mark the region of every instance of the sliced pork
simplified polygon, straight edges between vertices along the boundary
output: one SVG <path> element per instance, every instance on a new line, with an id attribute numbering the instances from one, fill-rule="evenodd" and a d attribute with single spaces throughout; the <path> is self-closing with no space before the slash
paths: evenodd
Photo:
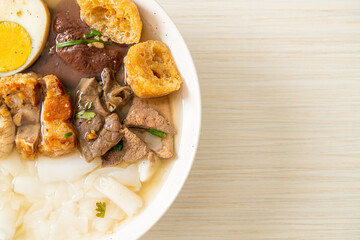
<path id="1" fill-rule="evenodd" d="M 15 123 L 18 127 L 16 135 L 16 143 L 18 151 L 23 158 L 33 159 L 37 152 L 38 146 L 38 142 L 40 138 L 40 109 L 41 87 L 41 78 L 34 73 L 29 73 L 25 74 L 16 74 L 12 76 L 6 77 L 0 79 L 0 95 L 4 100 L 5 104 L 9 107 Z"/>
<path id="2" fill-rule="evenodd" d="M 97 138 L 96 139 L 92 144 L 90 150 L 90 154 L 85 155 L 89 155 L 93 158 L 98 157 L 103 155 L 107 152 L 119 142 L 123 136 L 123 132 L 120 131 L 122 127 L 119 120 L 118 116 L 116 114 L 112 114 L 105 118 L 105 123 Z"/>
<path id="3" fill-rule="evenodd" d="M 32 159 L 34 158 L 37 152 L 38 148 L 38 144 L 40 140 L 40 124 L 33 124 L 31 125 L 27 125 L 18 127 L 15 141 L 16 143 L 17 148 L 19 152 L 23 158 Z"/>
<path id="4" fill-rule="evenodd" d="M 157 156 L 161 158 L 171 158 L 174 153 L 174 138 L 175 130 L 172 124 L 172 118 L 170 106 L 168 97 L 157 98 L 151 99 L 143 99 L 138 97 L 134 97 L 132 105 L 126 118 L 124 124 L 128 127 L 133 127 L 149 129 L 154 129 L 166 133 L 166 137 L 162 141 L 162 148 L 152 148 L 150 143 L 149 145 L 151 150 L 154 151 Z M 138 135 L 143 141 L 147 142 L 143 134 Z"/>
<path id="5" fill-rule="evenodd" d="M 40 104 L 37 105 L 39 106 L 35 106 L 35 107 L 29 104 L 28 104 L 19 109 L 15 115 L 13 116 L 13 120 L 16 126 L 20 126 L 33 123 L 37 123 L 39 120 L 40 108 Z"/>
<path id="6" fill-rule="evenodd" d="M 130 164 L 135 162 L 146 157 L 150 154 L 150 158 L 152 156 L 149 149 L 145 143 L 136 135 L 126 128 L 122 130 L 123 136 L 121 143 L 123 147 L 121 150 L 113 148 L 105 154 L 102 158 L 102 166 L 104 167 L 109 166 L 113 166 L 118 165 L 123 162 Z"/>
<path id="7" fill-rule="evenodd" d="M 133 127 L 149 129 L 154 129 L 167 133 L 173 134 L 175 133 L 174 129 L 163 116 L 159 114 L 159 112 L 149 107 L 143 107 L 145 108 L 135 106 L 133 104 L 134 108 L 130 109 L 129 113 L 124 122 L 125 125 L 129 127 Z M 136 105 L 136 100 L 135 103 Z"/>
<path id="8" fill-rule="evenodd" d="M 78 136 L 80 148 L 86 160 L 90 162 L 95 158 L 103 155 L 118 143 L 121 139 L 123 134 L 120 131 L 122 127 L 118 115 L 115 113 L 111 114 L 103 105 L 101 100 L 102 88 L 95 78 L 85 78 L 87 79 L 82 79 L 76 91 L 75 120 L 75 126 Z"/>
<path id="9" fill-rule="evenodd" d="M 14 144 L 15 130 L 15 126 L 12 120 L 11 115 L 11 114 L 4 103 L 3 103 L 1 99 L 0 100 L 0 147 L 1 145 L 0 152 L 0 158 L 4 157 L 10 153 L 13 148 Z"/>

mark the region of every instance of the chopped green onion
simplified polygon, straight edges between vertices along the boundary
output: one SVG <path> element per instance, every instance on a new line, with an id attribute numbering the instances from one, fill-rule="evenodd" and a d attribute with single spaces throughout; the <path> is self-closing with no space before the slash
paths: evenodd
<path id="1" fill-rule="evenodd" d="M 99 31 L 91 29 L 91 32 L 88 34 L 84 34 L 84 38 L 87 39 L 91 38 L 92 37 L 96 36 L 100 37 L 101 35 L 101 33 Z"/>
<path id="2" fill-rule="evenodd" d="M 89 110 L 93 107 L 93 103 L 90 101 L 89 103 L 88 101 L 85 105 L 85 111 Z"/>
<path id="3" fill-rule="evenodd" d="M 164 133 L 164 132 L 153 129 L 147 129 L 148 132 L 155 136 L 159 137 L 163 139 L 166 138 L 166 133 Z"/>
<path id="4" fill-rule="evenodd" d="M 98 202 L 96 204 L 97 208 L 96 211 L 99 212 L 95 215 L 100 218 L 104 218 L 105 217 L 106 207 L 106 202 Z"/>
<path id="5" fill-rule="evenodd" d="M 62 42 L 57 44 L 57 47 L 60 48 L 72 46 L 77 45 L 86 45 L 90 43 L 100 42 L 101 43 L 108 45 L 115 45 L 115 44 L 108 42 L 107 42 L 100 40 L 72 40 L 70 41 Z"/>
<path id="6" fill-rule="evenodd" d="M 71 132 L 69 132 L 65 134 L 64 137 L 65 139 L 73 135 L 73 133 Z"/>
<path id="7" fill-rule="evenodd" d="M 114 146 L 115 149 L 119 151 L 122 151 L 123 147 L 123 144 L 121 140 L 117 145 Z"/>
<path id="8" fill-rule="evenodd" d="M 68 95 L 72 95 L 72 91 L 66 88 L 65 89 L 65 90 Z"/>

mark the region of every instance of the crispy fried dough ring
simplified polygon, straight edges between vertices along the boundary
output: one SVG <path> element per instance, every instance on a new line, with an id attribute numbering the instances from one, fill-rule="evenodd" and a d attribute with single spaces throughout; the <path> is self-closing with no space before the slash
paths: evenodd
<path id="1" fill-rule="evenodd" d="M 125 64 L 127 72 L 127 81 L 136 95 L 142 98 L 150 98 L 163 96 L 179 89 L 181 85 L 182 81 L 173 58 L 169 49 L 163 42 L 150 40 L 145 42 L 137 44 L 131 47 L 125 59 Z"/>
<path id="2" fill-rule="evenodd" d="M 138 43 L 140 40 L 142 29 L 142 22 L 137 8 L 135 4 L 132 0 L 77 0 L 81 10 L 80 12 L 82 17 L 89 26 L 94 29 L 100 31 L 102 35 L 109 38 L 115 42 L 122 44 L 131 44 Z"/>

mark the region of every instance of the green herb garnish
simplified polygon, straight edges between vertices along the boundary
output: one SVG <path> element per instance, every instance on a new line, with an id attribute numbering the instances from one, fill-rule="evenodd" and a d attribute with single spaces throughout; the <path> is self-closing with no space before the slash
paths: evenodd
<path id="1" fill-rule="evenodd" d="M 66 88 L 65 87 L 65 91 L 68 95 L 72 95 L 72 91 Z"/>
<path id="2" fill-rule="evenodd" d="M 83 110 L 79 112 L 76 114 L 76 118 L 81 119 L 83 119 L 90 120 L 96 116 L 96 113 L 92 112 L 87 112 L 87 110 L 89 110 L 93 107 L 93 103 L 91 102 L 89 102 L 85 104 L 85 110 Z"/>
<path id="3" fill-rule="evenodd" d="M 73 135 L 73 133 L 71 132 L 69 132 L 65 134 L 64 137 L 65 139 Z"/>
<path id="4" fill-rule="evenodd" d="M 159 137 L 163 139 L 166 138 L 166 133 L 164 133 L 164 132 L 153 129 L 147 129 L 148 132 L 155 136 Z"/>
<path id="5" fill-rule="evenodd" d="M 88 101 L 85 105 L 85 111 L 89 110 L 93 107 L 93 103 L 90 101 L 89 103 Z"/>
<path id="6" fill-rule="evenodd" d="M 82 111 L 81 111 L 76 114 L 76 118 L 81 119 L 83 119 L 90 120 L 96 116 L 96 113 L 92 112 L 87 112 L 84 110 Z"/>
<path id="7" fill-rule="evenodd" d="M 100 218 L 104 218 L 105 217 L 106 207 L 106 202 L 98 202 L 96 204 L 97 208 L 96 211 L 99 212 L 95 215 Z"/>
<path id="8" fill-rule="evenodd" d="M 117 145 L 114 146 L 115 149 L 119 151 L 122 151 L 123 147 L 123 144 L 121 140 Z"/>
<path id="9" fill-rule="evenodd" d="M 57 44 L 57 47 L 60 48 L 71 46 L 78 45 L 86 45 L 90 43 L 98 42 L 108 45 L 115 45 L 115 44 L 108 42 L 107 42 L 100 40 L 73 40 L 69 41 L 63 42 Z"/>
<path id="10" fill-rule="evenodd" d="M 91 38 L 95 36 L 101 37 L 101 33 L 99 31 L 92 29 L 91 28 L 91 32 L 88 34 L 84 34 L 84 38 L 87 39 Z"/>

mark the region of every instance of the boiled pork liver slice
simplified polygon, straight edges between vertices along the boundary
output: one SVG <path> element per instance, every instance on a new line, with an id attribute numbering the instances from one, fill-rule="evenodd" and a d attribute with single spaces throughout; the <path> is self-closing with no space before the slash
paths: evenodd
<path id="1" fill-rule="evenodd" d="M 174 154 L 174 138 L 175 130 L 173 126 L 172 116 L 170 107 L 169 98 L 165 97 L 149 99 L 143 99 L 138 97 L 134 97 L 133 102 L 128 115 L 124 122 L 125 126 L 132 127 L 145 128 L 147 129 L 152 128 L 166 133 L 166 138 L 162 139 L 162 147 L 159 149 L 151 149 L 158 157 L 163 158 L 171 158 Z"/>
<path id="2" fill-rule="evenodd" d="M 129 164 L 134 163 L 139 160 L 147 156 L 152 156 L 151 152 L 145 143 L 139 137 L 126 128 L 122 130 L 123 135 L 122 142 L 124 148 L 120 151 L 114 148 L 105 154 L 102 158 L 102 166 L 104 167 L 111 166 L 115 166 L 123 162 Z"/>
<path id="3" fill-rule="evenodd" d="M 154 129 L 167 133 L 172 134 L 176 133 L 175 132 L 174 128 L 170 125 L 166 119 L 155 110 L 152 108 L 147 107 L 145 108 L 138 108 L 134 107 L 136 108 L 130 109 L 129 113 L 124 122 L 125 125 L 129 127 L 133 127 L 149 129 Z"/>
<path id="4" fill-rule="evenodd" d="M 102 88 L 95 78 L 89 79 L 82 79 L 76 91 L 77 95 L 76 97 L 75 114 L 85 109 L 86 104 L 92 101 L 93 105 L 92 108 L 87 110 L 89 112 L 93 112 L 97 115 L 90 120 L 79 118 L 75 118 L 75 127 L 77 131 L 80 145 L 80 149 L 85 157 L 86 161 L 90 162 L 95 158 L 101 156 L 107 152 L 121 140 L 122 136 L 121 130 L 122 126 L 118 117 L 117 114 L 111 114 L 103 105 L 100 98 L 102 94 Z M 87 135 L 94 133 L 95 137 L 93 139 L 89 139 Z"/>

